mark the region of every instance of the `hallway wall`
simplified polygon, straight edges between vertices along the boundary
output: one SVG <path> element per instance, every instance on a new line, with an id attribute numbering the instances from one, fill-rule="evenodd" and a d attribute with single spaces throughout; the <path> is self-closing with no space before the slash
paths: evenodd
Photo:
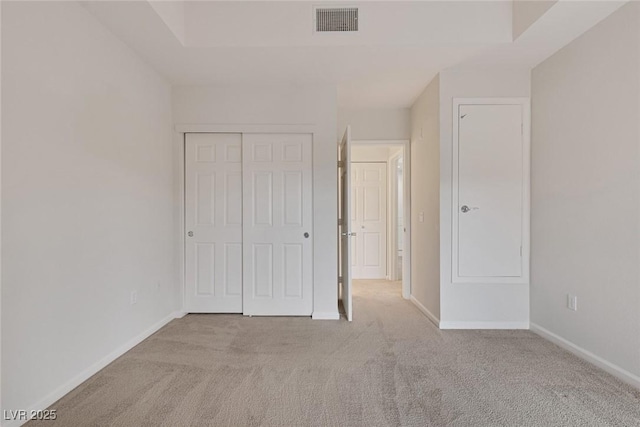
<path id="1" fill-rule="evenodd" d="M 429 312 L 434 320 L 440 318 L 440 236 L 439 232 L 440 222 L 440 77 L 438 74 L 429 84 L 413 105 L 411 111 L 411 226 L 412 233 L 411 246 L 412 257 L 411 286 L 411 296 Z M 424 221 L 419 221 L 422 215 Z"/>
<path id="2" fill-rule="evenodd" d="M 410 114 L 410 109 L 406 108 L 390 109 L 346 109 L 342 108 L 338 110 L 338 134 L 341 138 L 344 133 L 347 125 L 351 125 L 352 135 L 352 139 L 357 140 L 405 140 L 409 139 L 411 131 Z"/>

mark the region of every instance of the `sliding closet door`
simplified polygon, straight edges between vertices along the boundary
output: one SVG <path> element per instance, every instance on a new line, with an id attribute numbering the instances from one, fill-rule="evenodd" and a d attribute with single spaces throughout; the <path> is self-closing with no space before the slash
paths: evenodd
<path id="1" fill-rule="evenodd" d="M 311 315 L 312 311 L 312 134 L 244 134 L 243 139 L 243 309 L 244 315 Z"/>
<path id="2" fill-rule="evenodd" d="M 238 134 L 186 133 L 185 169 L 186 193 L 185 219 L 186 231 L 186 282 L 185 307 L 187 312 L 228 313 L 242 313 L 242 136 Z"/>

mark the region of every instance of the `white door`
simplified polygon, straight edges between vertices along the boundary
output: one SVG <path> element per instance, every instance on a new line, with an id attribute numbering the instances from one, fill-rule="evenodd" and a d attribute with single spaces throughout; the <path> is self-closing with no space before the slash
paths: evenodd
<path id="1" fill-rule="evenodd" d="M 341 248 L 341 282 L 341 296 L 346 316 L 348 321 L 352 321 L 353 314 L 352 299 L 352 282 L 351 273 L 352 263 L 351 259 L 352 249 L 351 250 L 352 243 L 351 214 L 352 207 L 351 192 L 351 169 L 352 165 L 350 161 L 351 139 L 351 131 L 349 125 L 346 130 L 340 145 L 340 185 L 341 201 L 340 205 L 341 231 L 340 236 Z"/>
<path id="2" fill-rule="evenodd" d="M 351 229 L 356 233 L 352 252 L 352 278 L 357 279 L 384 279 L 387 275 L 387 163 L 351 163 L 351 182 L 353 206 L 351 213 Z"/>
<path id="3" fill-rule="evenodd" d="M 245 315 L 312 315 L 312 134 L 243 134 L 243 141 L 243 284 L 243 311 Z"/>
<path id="4" fill-rule="evenodd" d="M 523 152 L 523 105 L 459 105 L 458 110 L 458 163 L 457 210 L 454 214 L 457 218 L 457 272 L 457 277 L 518 277 L 522 276 L 523 188 L 524 177 Z"/>
<path id="5" fill-rule="evenodd" d="M 187 312 L 232 313 L 242 313 L 242 189 L 241 162 L 242 138 L 240 134 L 222 134 L 190 133 L 186 135 L 185 171 L 186 189 L 185 223 L 187 235 L 186 240 L 186 284 L 185 307 Z"/>

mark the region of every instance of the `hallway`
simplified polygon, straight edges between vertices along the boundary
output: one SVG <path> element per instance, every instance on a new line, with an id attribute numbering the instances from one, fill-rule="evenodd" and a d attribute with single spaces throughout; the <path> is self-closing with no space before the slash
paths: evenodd
<path id="1" fill-rule="evenodd" d="M 401 298 L 399 282 L 355 281 L 354 321 L 316 322 L 307 318 L 245 317 L 238 315 L 190 315 L 172 322 L 53 405 L 58 415 L 57 421 L 46 421 L 43 425 L 105 425 L 124 426 L 238 425 L 398 426 L 560 425 L 593 426 L 615 425 L 640 426 L 640 392 L 528 331 L 439 331 L 415 306 Z"/>

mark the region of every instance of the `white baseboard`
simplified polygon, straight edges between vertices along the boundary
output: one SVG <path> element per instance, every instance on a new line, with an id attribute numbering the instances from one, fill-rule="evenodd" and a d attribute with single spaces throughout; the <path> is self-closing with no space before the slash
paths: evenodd
<path id="1" fill-rule="evenodd" d="M 602 358 L 554 333 L 534 323 L 531 323 L 531 331 L 588 362 L 602 369 L 612 375 L 636 388 L 640 389 L 640 377 Z"/>
<path id="2" fill-rule="evenodd" d="M 177 311 L 178 312 L 174 312 L 174 317 L 175 319 L 179 319 L 182 318 L 188 314 L 187 312 Z"/>
<path id="3" fill-rule="evenodd" d="M 440 320 L 423 305 L 412 295 L 409 298 L 412 303 L 432 322 L 434 323 L 436 327 L 440 328 Z"/>
<path id="4" fill-rule="evenodd" d="M 177 318 L 183 317 L 186 313 L 174 312 L 164 318 L 149 328 L 116 349 L 103 358 L 92 365 L 70 380 L 59 387 L 36 403 L 25 408 L 28 415 L 32 411 L 37 411 L 44 410 L 95 374 L 134 347 L 156 332 L 171 321 Z M 29 420 L 2 420 L 1 426 L 6 427 L 17 427 L 24 424 Z"/>
<path id="5" fill-rule="evenodd" d="M 312 319 L 315 320 L 339 320 L 340 316 L 339 312 L 315 312 L 315 310 L 312 314 Z"/>
<path id="6" fill-rule="evenodd" d="M 508 330 L 521 329 L 528 330 L 530 326 L 529 322 L 504 322 L 482 321 L 440 321 L 440 329 L 458 329 L 481 330 Z"/>

